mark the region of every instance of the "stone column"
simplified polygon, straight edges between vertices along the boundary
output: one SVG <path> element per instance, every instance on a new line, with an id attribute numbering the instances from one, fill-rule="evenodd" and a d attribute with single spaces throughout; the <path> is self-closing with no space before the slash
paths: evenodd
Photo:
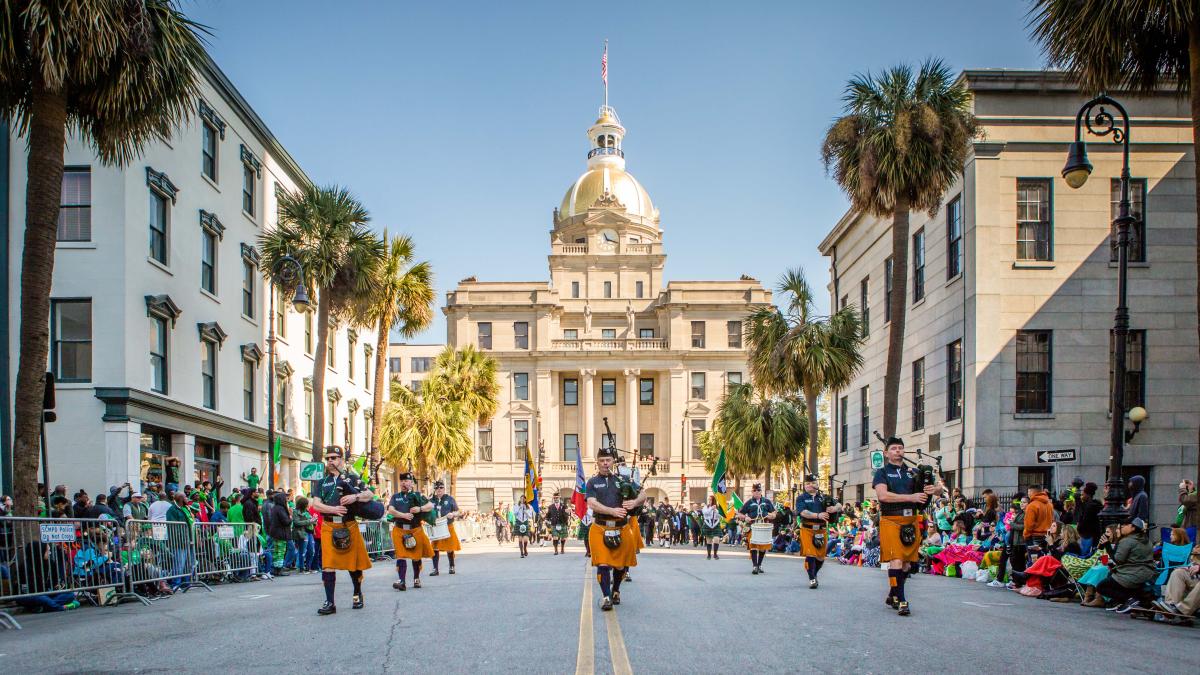
<path id="1" fill-rule="evenodd" d="M 671 446 L 672 466 L 676 466 L 675 458 L 678 458 L 681 472 L 686 468 L 690 457 L 690 449 L 688 445 L 687 435 L 689 431 L 685 426 L 684 416 L 688 393 L 687 388 L 686 371 L 677 368 L 670 371 L 669 376 L 664 378 L 664 382 L 669 382 L 667 402 L 667 415 L 669 422 Z"/>
<path id="2" fill-rule="evenodd" d="M 240 476 L 241 472 L 240 464 L 237 460 L 240 454 L 239 446 L 230 444 L 221 444 L 219 448 L 219 471 L 225 482 L 221 491 L 223 495 L 228 495 L 233 491 L 244 486 Z"/>
<path id="3" fill-rule="evenodd" d="M 536 374 L 536 387 L 535 396 L 537 429 L 533 431 L 536 435 L 532 443 L 536 444 L 537 440 L 544 441 L 546 456 L 545 468 L 549 468 L 550 463 L 560 461 L 562 457 L 561 442 L 558 431 L 556 408 L 553 404 L 556 384 L 553 371 L 546 369 L 537 369 Z"/>
<path id="4" fill-rule="evenodd" d="M 179 459 L 179 489 L 182 490 L 184 485 L 193 483 L 195 479 L 195 436 L 188 434 L 171 434 L 171 456 Z"/>
<path id="5" fill-rule="evenodd" d="M 625 369 L 623 372 L 625 376 L 626 394 L 626 415 L 625 426 L 626 436 L 625 449 L 633 455 L 630 456 L 636 456 L 639 438 L 638 433 L 638 384 L 640 369 Z"/>
<path id="6" fill-rule="evenodd" d="M 582 406 L 581 410 L 582 422 L 582 431 L 579 445 L 582 458 L 586 461 L 595 457 L 595 451 L 594 444 L 596 439 L 594 413 L 594 381 L 595 369 L 580 369 L 582 397 Z"/>
<path id="7" fill-rule="evenodd" d="M 106 457 L 105 466 L 106 479 L 104 485 L 122 485 L 128 481 L 135 491 L 145 491 L 145 486 L 141 484 L 140 470 L 141 456 L 141 424 L 136 422 L 105 422 L 103 426 Z M 61 483 L 55 478 L 52 464 L 50 475 L 51 484 Z M 52 484 L 48 489 L 54 489 Z"/>

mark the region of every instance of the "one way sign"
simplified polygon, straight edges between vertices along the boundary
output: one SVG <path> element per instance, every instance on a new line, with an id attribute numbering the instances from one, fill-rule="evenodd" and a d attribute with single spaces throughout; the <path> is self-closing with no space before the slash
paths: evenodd
<path id="1" fill-rule="evenodd" d="M 1076 460 L 1076 449 L 1064 449 L 1066 450 L 1046 451 L 1037 452 L 1037 457 L 1038 463 L 1047 463 L 1072 462 Z"/>

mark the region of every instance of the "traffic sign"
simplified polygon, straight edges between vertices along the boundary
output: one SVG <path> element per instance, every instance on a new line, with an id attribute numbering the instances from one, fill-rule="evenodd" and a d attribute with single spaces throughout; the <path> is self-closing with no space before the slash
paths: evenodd
<path id="1" fill-rule="evenodd" d="M 1076 461 L 1077 457 L 1076 449 L 1063 449 L 1065 450 L 1043 451 L 1037 452 L 1037 459 L 1038 463 L 1047 463 L 1070 462 Z"/>
<path id="2" fill-rule="evenodd" d="M 302 462 L 300 470 L 300 480 L 309 481 L 318 481 L 323 480 L 325 476 L 324 471 L 324 462 Z"/>
<path id="3" fill-rule="evenodd" d="M 884 463 L 884 456 L 883 452 L 879 450 L 876 450 L 871 452 L 871 463 L 872 469 L 877 470 L 883 467 Z"/>

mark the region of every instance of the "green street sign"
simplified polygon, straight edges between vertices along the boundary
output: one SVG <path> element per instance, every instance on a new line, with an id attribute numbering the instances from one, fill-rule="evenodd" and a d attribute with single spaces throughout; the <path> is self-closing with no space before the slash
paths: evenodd
<path id="1" fill-rule="evenodd" d="M 883 467 L 884 463 L 884 456 L 883 452 L 879 450 L 876 450 L 871 452 L 871 468 L 877 470 Z"/>
<path id="2" fill-rule="evenodd" d="M 300 480 L 309 481 L 319 481 L 324 479 L 325 475 L 323 462 L 302 462 L 300 470 Z"/>

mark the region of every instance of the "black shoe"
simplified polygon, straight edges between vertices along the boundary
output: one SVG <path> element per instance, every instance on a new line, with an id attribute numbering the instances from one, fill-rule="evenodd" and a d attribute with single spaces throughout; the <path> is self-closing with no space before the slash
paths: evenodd
<path id="1" fill-rule="evenodd" d="M 710 552 L 706 557 L 707 560 L 711 560 L 712 559 L 712 555 Z"/>
<path id="2" fill-rule="evenodd" d="M 897 609 L 897 602 L 894 596 L 890 595 L 886 597 L 885 602 L 886 606 L 893 609 Z"/>
<path id="3" fill-rule="evenodd" d="M 436 569 L 435 569 L 428 575 L 431 576 L 437 576 L 439 575 L 439 571 Z"/>
<path id="4" fill-rule="evenodd" d="M 601 609 L 604 611 L 611 611 L 613 607 L 613 603 L 610 597 L 603 597 L 601 604 Z"/>
<path id="5" fill-rule="evenodd" d="M 415 589 L 419 589 L 422 587 L 421 583 L 419 579 L 415 579 L 413 583 L 414 590 Z"/>
<path id="6" fill-rule="evenodd" d="M 392 586 L 395 590 L 402 591 L 406 591 L 406 585 L 404 581 L 393 582 Z"/>
<path id="7" fill-rule="evenodd" d="M 455 568 L 454 566 L 450 566 L 448 574 L 453 575 L 457 572 L 455 572 Z"/>
<path id="8" fill-rule="evenodd" d="M 817 589 L 818 587 L 818 583 L 817 579 L 811 579 L 809 583 L 809 588 L 812 589 Z"/>
<path id="9" fill-rule="evenodd" d="M 713 555 L 713 559 L 715 560 L 719 560 L 719 555 L 715 553 Z"/>
<path id="10" fill-rule="evenodd" d="M 611 598 L 613 606 L 618 605 L 621 603 L 620 597 L 620 592 L 613 590 Z"/>
<path id="11" fill-rule="evenodd" d="M 317 614 L 320 615 L 328 615 L 337 613 L 336 607 L 333 603 L 327 602 L 318 609 Z"/>
<path id="12" fill-rule="evenodd" d="M 758 567 L 753 567 L 752 570 L 752 575 L 756 575 L 759 574 L 759 570 Z"/>
<path id="13" fill-rule="evenodd" d="M 761 574 L 765 574 L 765 570 L 764 570 L 760 567 L 762 566 L 758 567 L 758 573 Z"/>
<path id="14" fill-rule="evenodd" d="M 898 615 L 903 616 L 907 616 L 911 614 L 907 600 L 898 602 L 896 607 Z"/>
<path id="15" fill-rule="evenodd" d="M 362 609 L 364 606 L 364 600 L 362 595 L 358 594 L 353 596 L 352 601 L 352 609 Z"/>

